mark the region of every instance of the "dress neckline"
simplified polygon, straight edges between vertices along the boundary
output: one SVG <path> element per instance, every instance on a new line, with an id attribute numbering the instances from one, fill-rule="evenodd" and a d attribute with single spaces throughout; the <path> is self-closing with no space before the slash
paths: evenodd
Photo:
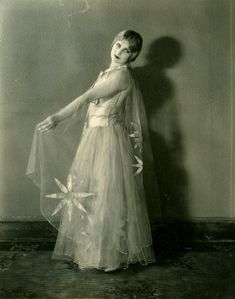
<path id="1" fill-rule="evenodd" d="M 104 73 L 116 70 L 124 68 L 128 68 L 128 66 L 126 65 L 120 65 L 115 67 L 109 68 L 107 69 L 102 72 L 103 73 Z"/>

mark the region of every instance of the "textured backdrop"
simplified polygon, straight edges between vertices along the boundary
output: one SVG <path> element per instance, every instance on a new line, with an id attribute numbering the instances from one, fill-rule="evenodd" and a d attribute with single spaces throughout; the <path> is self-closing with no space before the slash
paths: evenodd
<path id="1" fill-rule="evenodd" d="M 143 93 L 149 120 L 157 174 L 160 188 L 162 213 L 165 218 L 193 219 L 214 217 L 231 218 L 235 216 L 234 178 L 234 144 L 233 133 L 234 125 L 233 116 L 232 55 L 233 51 L 232 35 L 232 8 L 233 0 L 92 0 L 57 0 L 24 0 L 12 1 L 2 0 L 0 4 L 0 91 L 1 95 L 0 112 L 0 220 L 42 220 L 39 208 L 39 194 L 37 189 L 25 175 L 25 171 L 35 125 L 47 116 L 68 103 L 84 91 L 94 81 L 100 70 L 108 68 L 110 56 L 110 45 L 115 34 L 126 28 L 136 30 L 143 35 L 144 45 L 142 54 L 133 65 Z"/>

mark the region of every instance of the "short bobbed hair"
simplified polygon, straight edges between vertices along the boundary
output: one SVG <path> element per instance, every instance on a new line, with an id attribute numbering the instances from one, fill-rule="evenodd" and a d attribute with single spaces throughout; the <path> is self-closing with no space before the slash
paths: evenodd
<path id="1" fill-rule="evenodd" d="M 140 52 L 142 48 L 143 41 L 142 36 L 138 33 L 132 30 L 126 30 L 119 32 L 115 37 L 112 43 L 112 47 L 118 40 L 125 40 L 129 42 L 131 52 L 137 54 L 130 60 L 133 61 L 136 59 Z"/>

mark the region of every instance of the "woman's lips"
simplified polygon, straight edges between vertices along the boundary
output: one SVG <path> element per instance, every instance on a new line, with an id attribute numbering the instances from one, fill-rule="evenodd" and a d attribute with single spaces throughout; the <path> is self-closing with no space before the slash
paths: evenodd
<path id="1" fill-rule="evenodd" d="M 119 59 L 119 58 L 116 54 L 115 56 L 114 54 L 115 58 Z"/>

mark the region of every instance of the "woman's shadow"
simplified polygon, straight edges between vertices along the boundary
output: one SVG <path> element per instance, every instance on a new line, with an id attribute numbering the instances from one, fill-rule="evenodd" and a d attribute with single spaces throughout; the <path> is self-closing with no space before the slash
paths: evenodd
<path id="1" fill-rule="evenodd" d="M 153 41 L 149 48 L 146 57 L 146 65 L 132 69 L 138 83 L 143 95 L 147 116 L 149 122 L 150 138 L 153 151 L 155 171 L 157 175 L 161 210 L 161 217 L 163 221 L 163 225 L 158 225 L 157 231 L 154 232 L 156 241 L 159 244 L 161 251 L 166 253 L 169 248 L 174 250 L 174 246 L 178 246 L 178 241 L 182 230 L 177 231 L 177 226 L 173 225 L 174 229 L 169 226 L 169 222 L 181 219 L 187 218 L 188 214 L 187 199 L 187 192 L 188 180 L 186 171 L 183 164 L 184 153 L 183 142 L 183 137 L 179 125 L 175 95 L 175 86 L 167 74 L 167 70 L 176 66 L 183 56 L 181 45 L 176 39 L 168 36 L 164 36 Z"/>

